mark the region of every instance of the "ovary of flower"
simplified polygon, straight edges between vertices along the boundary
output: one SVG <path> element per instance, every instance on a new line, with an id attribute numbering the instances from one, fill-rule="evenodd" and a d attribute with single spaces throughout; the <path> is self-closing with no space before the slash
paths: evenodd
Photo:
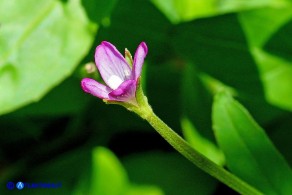
<path id="1" fill-rule="evenodd" d="M 107 84 L 108 82 L 109 87 L 113 89 L 114 90 L 118 88 L 123 82 L 123 80 L 119 77 L 115 75 L 111 75 L 113 76 L 109 76 L 111 77 L 109 78 Z"/>

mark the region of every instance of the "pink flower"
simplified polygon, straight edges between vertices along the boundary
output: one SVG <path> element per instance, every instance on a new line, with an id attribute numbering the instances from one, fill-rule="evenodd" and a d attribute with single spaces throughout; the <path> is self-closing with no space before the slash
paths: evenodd
<path id="1" fill-rule="evenodd" d="M 84 78 L 81 82 L 82 89 L 86 92 L 105 100 L 110 101 L 128 102 L 129 103 L 136 104 L 136 91 L 138 82 L 141 72 L 144 61 L 148 51 L 147 45 L 143 42 L 139 45 L 136 51 L 134 58 L 133 67 L 130 66 L 120 52 L 116 48 L 115 46 L 108 42 L 104 41 L 96 48 L 95 58 L 95 62 L 102 78 L 106 85 L 100 83 L 92 79 L 88 78 Z"/>

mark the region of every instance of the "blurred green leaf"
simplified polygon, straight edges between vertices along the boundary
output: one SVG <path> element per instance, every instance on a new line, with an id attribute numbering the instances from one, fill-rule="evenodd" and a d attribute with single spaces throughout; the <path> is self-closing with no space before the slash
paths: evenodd
<path id="1" fill-rule="evenodd" d="M 146 59 L 148 63 L 150 59 L 157 59 L 161 60 L 170 54 L 169 39 L 168 32 L 171 26 L 170 22 L 160 13 L 150 1 L 140 0 L 119 0 L 116 4 L 115 8 L 112 12 L 110 20 L 110 26 L 106 27 L 100 28 L 99 32 L 98 41 L 97 39 L 99 45 L 100 41 L 107 40 L 116 45 L 119 50 L 123 53 L 126 47 L 134 56 L 135 51 L 137 47 L 140 42 L 145 41 L 147 44 L 149 51 Z"/>
<path id="2" fill-rule="evenodd" d="M 212 194 L 215 188 L 217 182 L 208 175 L 201 171 L 179 154 L 175 153 L 150 152 L 148 153 L 138 154 L 126 157 L 123 161 L 123 163 L 127 170 L 129 175 L 130 180 L 138 184 L 141 183 L 145 183 L 158 186 L 168 195 L 181 195 L 198 194 L 202 195 L 206 194 Z"/>
<path id="3" fill-rule="evenodd" d="M 90 194 L 101 194 L 106 195 L 121 194 L 125 194 L 128 187 L 128 181 L 127 174 L 123 168 L 119 161 L 112 152 L 105 148 L 99 147 L 93 150 L 92 175 Z"/>
<path id="4" fill-rule="evenodd" d="M 13 113 L 14 115 L 21 116 L 56 116 L 70 115 L 80 113 L 85 106 L 87 105 L 89 96 L 86 95 L 82 90 L 80 86 L 80 79 L 71 78 L 67 79 L 58 86 L 53 89 L 42 99 L 39 102 L 30 104 L 20 109 Z M 70 95 L 68 98 L 68 93 Z"/>
<path id="5" fill-rule="evenodd" d="M 263 7 L 268 7 L 273 6 L 278 7 L 286 4 L 288 2 L 285 0 L 266 0 L 248 1 L 236 0 L 238 1 L 230 0 L 171 0 L 167 1 L 163 0 L 152 0 L 153 4 L 155 4 L 168 18 L 172 23 L 176 23 L 193 20 L 193 19 L 212 16 L 226 13 L 235 12 Z"/>
<path id="6" fill-rule="evenodd" d="M 198 67 L 198 71 L 202 71 L 208 74 L 222 82 L 241 91 L 241 92 L 248 93 L 259 96 L 263 96 L 263 90 L 256 64 L 255 63 L 251 54 L 239 22 L 238 21 L 236 15 L 225 15 L 223 16 L 199 20 L 179 25 L 173 34 L 173 47 L 176 48 L 179 53 L 188 60 L 190 60 Z"/>
<path id="7" fill-rule="evenodd" d="M 194 126 L 188 118 L 185 117 L 181 119 L 182 129 L 185 139 L 189 142 L 191 146 L 204 155 L 217 164 L 222 166 L 225 164 L 225 160 L 224 155 L 221 150 L 218 149 L 216 145 L 207 139 L 201 136 Z"/>
<path id="8" fill-rule="evenodd" d="M 240 21 L 246 34 L 252 53 L 256 61 L 259 70 L 267 101 L 274 105 L 275 105 L 287 110 L 292 110 L 292 103 L 291 99 L 292 93 L 292 61 L 287 61 L 289 54 L 289 50 L 291 42 L 289 38 L 291 29 L 292 9 L 292 5 L 279 8 L 268 8 L 246 12 L 241 13 L 239 16 Z M 273 53 L 268 53 L 265 49 L 266 49 Z"/>
<path id="9" fill-rule="evenodd" d="M 160 188 L 153 186 L 137 186 L 133 185 L 127 192 L 125 195 L 164 195 L 164 194 Z"/>
<path id="10" fill-rule="evenodd" d="M 291 98 L 292 94 L 292 62 L 289 62 L 276 56 L 271 55 L 261 49 L 254 48 L 253 52 L 258 62 L 258 65 L 261 72 L 261 76 L 265 89 L 265 95 L 268 102 L 283 109 L 291 111 L 292 109 L 292 102 Z"/>
<path id="11" fill-rule="evenodd" d="M 286 6 L 275 8 L 265 8 L 248 11 L 242 12 L 238 14 L 240 21 L 247 38 L 249 45 L 253 47 L 262 47 L 280 27 L 286 23 L 291 19 L 292 15 L 291 9 L 292 9 L 291 5 L 286 5 Z"/>
<path id="12" fill-rule="evenodd" d="M 111 13 L 115 6 L 118 0 L 97 0 L 99 1 L 93 0 L 82 0 L 82 3 L 84 7 L 86 10 L 88 16 L 91 20 L 96 22 L 100 24 L 101 23 L 105 25 L 109 25 L 110 20 L 109 18 L 111 14 Z"/>
<path id="13" fill-rule="evenodd" d="M 62 81 L 66 77 L 71 74 L 78 63 L 84 56 L 87 53 L 96 31 L 96 26 L 90 24 L 80 4 L 79 0 L 70 0 L 65 3 L 57 0 L 13 0 L 9 1 L 0 1 L 0 8 L 1 27 L 0 46 L 0 115 L 14 110 L 33 101 L 37 101 L 52 88 Z"/>
<path id="14" fill-rule="evenodd" d="M 263 123 L 276 117 L 283 111 L 276 108 L 267 103 L 265 95 L 266 88 L 264 88 L 258 66 L 250 49 L 240 22 L 235 14 L 231 14 L 212 18 L 202 19 L 179 25 L 174 29 L 172 42 L 173 46 L 178 52 L 182 56 L 196 66 L 197 74 L 202 74 L 207 75 L 215 80 L 217 80 L 223 84 L 232 88 L 243 102 L 245 106 L 249 108 L 257 120 Z"/>
<path id="15" fill-rule="evenodd" d="M 163 193 L 158 187 L 152 186 L 143 186 L 131 185 L 128 179 L 126 171 L 115 155 L 111 151 L 107 149 L 102 147 L 98 147 L 93 150 L 92 175 L 91 186 L 89 194 L 96 195 L 94 194 L 111 195 L 132 195 L 137 194 L 162 195 Z"/>
<path id="16" fill-rule="evenodd" d="M 215 134 L 220 147 L 224 152 L 226 159 L 228 168 L 234 173 L 246 181 L 260 190 L 265 194 L 291 194 L 292 190 L 292 170 L 275 147 L 263 130 L 252 118 L 246 109 L 237 102 L 233 100 L 231 96 L 225 92 L 221 92 L 216 95 L 213 107 L 213 122 Z"/>
<path id="17" fill-rule="evenodd" d="M 292 61 L 292 57 L 291 53 L 292 47 L 292 40 L 290 34 L 291 36 L 292 30 L 292 21 L 290 17 L 290 20 L 279 28 L 277 30 L 273 35 L 266 43 L 264 46 L 264 49 L 271 53 L 275 55 L 277 55 L 285 59 L 290 62 Z M 291 12 L 292 10 L 292 6 L 290 11 Z"/>
<path id="18" fill-rule="evenodd" d="M 189 119 L 197 128 L 201 135 L 211 140 L 215 140 L 212 130 L 211 119 L 212 95 L 206 88 L 200 77 L 200 72 L 196 70 L 196 68 L 193 64 L 189 63 L 185 63 L 183 72 L 182 76 L 181 91 L 181 104 L 183 115 Z"/>

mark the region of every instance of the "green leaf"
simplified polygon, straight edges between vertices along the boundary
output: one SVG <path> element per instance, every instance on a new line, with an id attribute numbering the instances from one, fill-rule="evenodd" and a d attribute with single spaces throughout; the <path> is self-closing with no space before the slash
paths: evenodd
<path id="1" fill-rule="evenodd" d="M 148 152 L 150 153 L 143 153 L 130 156 L 124 158 L 123 163 L 128 172 L 129 177 L 131 181 L 135 181 L 135 183 L 145 183 L 158 186 L 168 195 L 178 195 L 201 194 L 199 195 L 211 194 L 215 189 L 217 182 L 208 175 L 203 172 L 195 167 L 182 156 L 176 153 Z"/>
<path id="2" fill-rule="evenodd" d="M 212 16 L 226 13 L 235 12 L 257 8 L 261 7 L 272 6 L 278 7 L 282 5 L 286 4 L 287 1 L 283 0 L 268 0 L 246 1 L 222 0 L 219 1 L 215 0 L 171 0 L 167 1 L 163 0 L 152 0 L 153 4 L 165 14 L 172 23 L 176 23 L 193 20 L 193 19 Z"/>
<path id="3" fill-rule="evenodd" d="M 212 100 L 212 95 L 206 88 L 200 77 L 201 72 L 197 71 L 195 65 L 189 63 L 184 64 L 184 68 L 182 76 L 181 93 L 181 98 L 180 96 L 182 106 L 183 114 L 186 117 L 195 125 L 201 135 L 211 140 L 215 140 L 212 130 L 211 118 Z"/>
<path id="4" fill-rule="evenodd" d="M 291 62 L 292 60 L 291 56 L 292 44 L 292 40 L 290 34 L 291 36 L 292 30 L 292 20 L 291 20 L 279 28 L 277 32 L 273 34 L 273 35 L 269 40 L 264 46 L 264 49 L 271 53 L 275 55 L 277 55 Z M 283 48 L 283 44 L 285 45 Z"/>
<path id="5" fill-rule="evenodd" d="M 80 85 L 80 79 L 75 78 L 71 77 L 67 79 L 59 85 L 53 89 L 43 98 L 39 102 L 30 104 L 20 109 L 13 113 L 14 115 L 19 116 L 55 116 L 53 117 L 59 116 L 76 114 L 81 112 L 83 108 L 87 105 L 89 96 L 85 95 L 85 93 L 81 90 Z M 67 94 L 70 94 L 70 96 L 75 98 L 68 98 Z"/>
<path id="6" fill-rule="evenodd" d="M 242 12 L 238 14 L 241 24 L 245 33 L 250 46 L 255 47 L 262 47 L 280 27 L 286 23 L 291 19 L 292 15 L 292 5 L 286 5 L 286 6 L 275 8 L 265 8 Z"/>
<path id="7" fill-rule="evenodd" d="M 136 0 L 119 0 L 116 5 L 114 10 L 112 12 L 110 19 L 110 25 L 105 28 L 100 28 L 98 40 L 98 44 L 104 40 L 108 40 L 112 43 L 123 53 L 126 47 L 134 56 L 135 51 L 137 47 L 140 42 L 145 41 L 147 44 L 149 51 L 147 58 L 147 62 L 149 62 L 149 59 L 156 59 L 163 60 L 161 56 L 166 55 L 164 51 L 168 51 L 167 53 L 169 56 L 169 39 L 168 32 L 171 27 L 170 23 L 153 5 L 150 1 Z"/>
<path id="8" fill-rule="evenodd" d="M 245 93 L 251 93 L 258 96 L 263 96 L 263 90 L 261 82 L 258 75 L 258 70 L 251 54 L 239 22 L 236 15 L 226 15 L 218 17 L 203 19 L 178 25 L 173 34 L 173 47 L 176 48 L 179 53 L 188 60 L 191 60 L 198 68 L 198 70 L 208 74 L 218 80 L 229 86 L 233 87 Z M 230 31 L 225 29 L 232 29 Z"/>
<path id="9" fill-rule="evenodd" d="M 101 23 L 106 26 L 109 24 L 110 20 L 109 18 L 118 0 L 97 0 L 99 1 L 93 0 L 82 0 L 82 3 L 87 12 L 88 17 L 93 21 L 98 22 L 96 23 Z"/>
<path id="10" fill-rule="evenodd" d="M 225 92 L 221 92 L 216 95 L 213 107 L 213 122 L 215 134 L 220 147 L 223 151 L 226 158 L 228 168 L 234 173 L 247 182 L 254 186 L 265 194 L 291 194 L 292 190 L 292 170 L 270 140 L 263 130 L 253 119 L 245 108 L 240 105 L 237 101 L 233 100 L 231 96 Z"/>
<path id="11" fill-rule="evenodd" d="M 120 194 L 124 194 L 128 187 L 128 180 L 126 172 L 119 161 L 111 151 L 103 147 L 99 147 L 93 150 L 92 165 L 92 178 L 91 183 L 90 194 L 100 194 L 107 195 Z"/>
<path id="12" fill-rule="evenodd" d="M 292 13 L 292 5 L 278 8 L 268 8 L 240 13 L 239 18 L 242 26 L 245 33 L 253 55 L 256 62 L 265 91 L 265 96 L 268 102 L 281 108 L 288 110 L 292 110 L 292 102 L 291 98 L 292 94 L 292 63 L 289 59 L 289 48 L 291 48 L 291 42 L 290 37 Z M 267 49 L 271 53 L 266 52 Z"/>
<path id="13" fill-rule="evenodd" d="M 163 195 L 163 193 L 160 188 L 150 185 L 136 185 L 130 184 L 127 173 L 123 166 L 120 162 L 118 158 L 108 149 L 103 147 L 98 147 L 93 150 L 92 155 L 93 153 L 92 160 L 92 167 L 91 176 L 92 174 L 91 183 L 90 194 L 115 195 L 132 195 L 136 194 Z"/>
<path id="14" fill-rule="evenodd" d="M 204 155 L 214 162 L 219 165 L 223 165 L 225 164 L 225 160 L 224 155 L 216 146 L 216 145 L 207 139 L 200 135 L 189 119 L 185 117 L 181 119 L 182 129 L 185 138 L 189 143 L 191 146 Z"/>
<path id="15" fill-rule="evenodd" d="M 258 64 L 254 59 L 253 53 L 251 51 L 240 22 L 235 14 L 221 16 L 194 21 L 178 25 L 173 33 L 172 44 L 179 54 L 196 66 L 196 71 L 216 80 L 223 84 L 232 88 L 257 119 L 262 123 L 274 118 L 279 115 L 283 111 L 273 107 L 267 101 L 265 96 L 266 90 L 263 85 L 261 76 L 259 70 Z M 261 105 L 259 110 L 257 105 Z"/>
<path id="16" fill-rule="evenodd" d="M 93 40 L 93 36 L 96 31 L 96 26 L 90 24 L 80 4 L 79 0 L 70 0 L 65 3 L 57 0 L 13 0 L 9 1 L 0 1 L 0 8 L 1 27 L 0 46 L 0 114 L 10 112 L 22 106 L 40 99 L 51 89 L 71 74 L 78 63 L 84 56 L 87 52 Z"/>
<path id="17" fill-rule="evenodd" d="M 154 186 L 137 186 L 133 185 L 127 192 L 125 195 L 164 195 L 163 191 L 159 188 Z"/>
<path id="18" fill-rule="evenodd" d="M 270 54 L 260 49 L 254 48 L 253 52 L 258 62 L 258 66 L 261 72 L 261 76 L 265 89 L 265 95 L 268 102 L 283 109 L 291 111 L 292 109 L 292 98 L 291 100 L 292 92 L 292 63 L 278 57 Z"/>

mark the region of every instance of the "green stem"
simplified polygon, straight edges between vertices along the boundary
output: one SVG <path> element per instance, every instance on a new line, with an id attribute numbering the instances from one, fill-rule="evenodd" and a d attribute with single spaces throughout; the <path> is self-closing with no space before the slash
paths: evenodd
<path id="1" fill-rule="evenodd" d="M 192 147 L 181 137 L 167 125 L 157 116 L 155 114 L 149 104 L 147 99 L 144 95 L 141 85 L 139 83 L 136 95 L 136 100 L 135 105 L 130 103 L 120 103 L 122 102 L 116 103 L 122 105 L 127 108 L 127 109 L 136 113 L 142 118 L 148 121 L 151 126 L 174 148 L 194 164 L 199 168 L 217 179 L 228 186 L 241 194 L 254 195 L 258 195 L 262 194 L 262 193 L 242 180 L 226 170 L 222 167 L 216 164 L 203 155 Z"/>
<path id="2" fill-rule="evenodd" d="M 182 138 L 162 121 L 161 119 L 152 112 L 151 112 L 146 119 L 155 130 L 171 145 L 179 152 L 188 159 L 194 164 L 201 169 L 217 179 L 228 186 L 241 194 L 253 194 L 251 195 L 263 194 L 257 190 L 243 181 L 237 177 L 216 164 L 194 149 Z"/>

